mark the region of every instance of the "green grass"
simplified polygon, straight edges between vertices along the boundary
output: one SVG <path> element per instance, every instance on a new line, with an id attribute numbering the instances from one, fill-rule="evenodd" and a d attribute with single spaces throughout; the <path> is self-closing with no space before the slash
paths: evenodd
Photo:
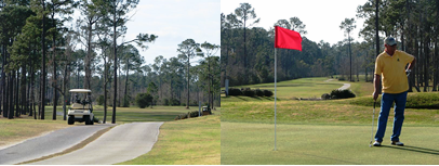
<path id="1" fill-rule="evenodd" d="M 273 151 L 274 141 L 274 101 L 269 99 L 262 99 L 230 97 L 223 100 L 221 119 L 222 123 L 221 148 L 221 164 L 347 164 L 439 164 L 439 143 L 435 140 L 438 136 L 439 109 L 435 106 L 439 98 L 436 93 L 409 93 L 407 106 L 412 107 L 405 110 L 405 119 L 401 137 L 401 141 L 409 146 L 401 147 L 385 146 L 381 148 L 369 148 L 368 144 L 371 138 L 371 122 L 373 109 L 372 100 L 373 84 L 364 82 L 351 82 L 350 88 L 358 97 L 351 99 L 315 101 L 300 101 L 283 98 L 277 102 L 278 144 L 278 151 Z M 299 97 L 306 97 L 306 92 L 322 93 L 324 90 L 316 90 L 313 81 L 319 84 L 329 82 L 322 82 L 325 78 L 311 79 L 302 79 L 284 82 L 302 81 L 302 85 L 299 90 L 294 87 L 286 87 L 288 92 L 304 95 Z M 393 119 L 393 113 L 389 116 L 387 133 L 384 140 L 389 141 Z M 379 112 L 379 105 L 376 106 L 374 130 L 376 132 L 376 122 Z M 344 82 L 335 80 L 328 83 L 339 84 L 335 89 L 340 87 Z M 383 142 L 386 146 L 390 142 Z"/>
<path id="2" fill-rule="evenodd" d="M 125 165 L 219 165 L 221 154 L 220 148 L 221 142 L 221 123 L 218 115 L 211 116 L 207 116 L 196 118 L 192 118 L 185 120 L 180 120 L 166 123 L 161 126 L 160 133 L 158 141 L 150 152 L 134 159 L 120 164 Z"/>
<path id="3" fill-rule="evenodd" d="M 316 77 L 314 78 L 304 78 L 286 81 L 282 81 L 277 83 L 277 98 L 280 100 L 290 100 L 294 98 L 320 98 L 322 94 L 326 93 L 330 93 L 332 90 L 337 89 L 343 86 L 343 82 L 334 81 L 326 82 L 325 81 L 331 78 L 321 77 Z M 232 102 L 249 101 L 253 101 L 274 100 L 273 97 L 263 97 L 251 98 L 244 96 L 232 96 L 229 98 L 222 98 L 222 102 Z M 263 89 L 270 90 L 274 92 L 274 83 L 264 83 L 266 84 L 246 85 L 240 87 L 250 88 L 255 89 Z M 239 87 L 231 87 L 234 88 L 241 88 Z"/>
<path id="4" fill-rule="evenodd" d="M 173 121 L 176 116 L 183 114 L 187 114 L 187 112 L 198 110 L 198 107 L 192 107 L 188 110 L 183 106 L 154 106 L 156 107 L 143 109 L 136 107 L 131 107 L 127 108 L 117 107 L 116 114 L 116 123 L 121 124 L 119 123 L 141 122 L 148 121 L 146 122 L 169 121 Z M 104 113 L 103 106 L 94 106 L 94 112 L 96 116 L 99 120 L 103 120 Z M 112 113 L 112 107 L 107 107 L 107 123 L 111 123 Z"/>
<path id="5" fill-rule="evenodd" d="M 439 127 L 404 127 L 402 137 L 407 146 L 403 147 L 398 147 L 390 146 L 389 136 L 392 128 L 388 127 L 383 147 L 369 147 L 369 143 L 371 138 L 371 126 L 331 126 L 309 125 L 295 125 L 281 124 L 277 126 L 277 151 L 274 151 L 274 124 L 243 123 L 238 123 L 222 122 L 221 147 L 221 163 L 225 164 L 242 165 L 246 164 L 255 165 L 265 164 L 274 165 L 282 164 L 293 165 L 299 164 L 300 165 L 335 164 L 339 165 L 344 164 L 352 165 L 357 164 L 387 164 L 398 165 L 402 164 L 407 165 L 435 164 L 439 163 L 439 143 L 436 141 L 439 136 Z"/>

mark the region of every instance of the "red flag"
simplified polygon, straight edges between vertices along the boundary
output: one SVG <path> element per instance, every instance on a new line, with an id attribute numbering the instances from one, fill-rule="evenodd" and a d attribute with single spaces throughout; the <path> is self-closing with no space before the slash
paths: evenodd
<path id="1" fill-rule="evenodd" d="M 298 32 L 280 27 L 279 26 L 275 26 L 275 48 L 293 49 L 296 50 L 302 51 L 302 47 L 301 42 L 302 42 L 302 38 Z"/>

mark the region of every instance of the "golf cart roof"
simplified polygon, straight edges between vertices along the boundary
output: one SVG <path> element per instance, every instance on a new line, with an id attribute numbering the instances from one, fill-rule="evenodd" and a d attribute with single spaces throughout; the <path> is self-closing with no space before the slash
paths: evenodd
<path id="1" fill-rule="evenodd" d="M 91 93 L 92 91 L 88 89 L 72 89 L 68 91 L 70 92 L 73 93 L 71 92 L 76 93 Z"/>

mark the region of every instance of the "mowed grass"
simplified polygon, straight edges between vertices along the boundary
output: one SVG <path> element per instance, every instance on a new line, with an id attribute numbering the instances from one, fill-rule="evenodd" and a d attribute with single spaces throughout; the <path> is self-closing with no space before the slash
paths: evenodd
<path id="1" fill-rule="evenodd" d="M 330 93 L 333 89 L 337 89 L 343 86 L 343 82 L 332 81 L 326 82 L 325 81 L 331 79 L 326 77 L 316 77 L 314 78 L 304 78 L 286 81 L 282 81 L 277 83 L 277 98 L 281 100 L 290 100 L 295 97 L 300 98 L 320 98 L 322 94 L 326 93 Z M 254 89 L 263 89 L 270 90 L 274 92 L 274 83 L 264 83 L 266 84 L 249 85 L 245 85 L 240 87 L 246 87 Z M 225 99 L 224 102 L 228 102 L 232 100 Z M 235 88 L 241 88 L 239 87 L 232 87 Z M 235 96 L 231 98 L 236 98 Z M 261 98 L 264 99 L 266 98 Z M 238 101 L 240 100 L 235 100 Z"/>
<path id="2" fill-rule="evenodd" d="M 403 147 L 390 146 L 389 136 L 391 133 L 391 127 L 387 128 L 386 136 L 382 147 L 369 147 L 369 143 L 371 138 L 371 126 L 332 126 L 310 125 L 291 125 L 279 124 L 277 127 L 277 151 L 274 151 L 274 124 L 240 123 L 222 122 L 221 147 L 221 164 L 244 165 L 244 164 L 257 165 L 263 164 L 274 165 L 282 164 L 293 165 L 300 165 L 335 164 L 339 165 L 370 164 L 414 165 L 429 164 L 435 164 L 439 163 L 439 142 L 436 141 L 439 136 L 439 127 L 404 127 L 401 138 L 407 145 Z"/>
<path id="3" fill-rule="evenodd" d="M 154 106 L 153 108 L 147 107 L 149 108 L 129 107 L 125 108 L 117 107 L 116 112 L 116 123 L 118 124 L 134 122 L 154 122 L 173 121 L 177 115 L 186 114 L 193 111 L 198 111 L 198 107 L 190 107 L 190 109 L 187 109 L 183 106 Z M 94 109 L 95 116 L 101 121 L 103 120 L 104 114 L 103 106 L 95 106 Z M 107 117 L 106 122 L 111 123 L 113 113 L 112 112 L 112 107 L 107 107 Z"/>
<path id="4" fill-rule="evenodd" d="M 207 116 L 164 123 L 161 127 L 158 141 L 150 152 L 135 159 L 125 162 L 119 164 L 123 165 L 220 165 L 221 151 L 220 147 L 221 143 L 221 127 L 220 117 L 217 115 L 210 115 L 212 116 Z"/>
<path id="5" fill-rule="evenodd" d="M 439 129 L 438 125 L 439 119 L 438 109 L 418 109 L 419 105 L 426 105 L 435 99 L 435 93 L 417 93 L 409 94 L 409 100 L 420 101 L 415 103 L 414 107 L 406 109 L 403 129 L 400 139 L 408 146 L 400 147 L 389 146 L 390 136 L 392 132 L 393 110 L 389 116 L 388 127 L 384 141 L 384 146 L 380 148 L 369 148 L 369 143 L 371 139 L 371 125 L 373 108 L 371 104 L 373 87 L 372 83 L 360 82 L 353 82 L 350 89 L 359 97 L 353 99 L 313 101 L 282 100 L 277 102 L 277 132 L 278 150 L 274 152 L 274 102 L 269 100 L 248 99 L 246 101 L 233 97 L 222 103 L 222 113 L 221 117 L 222 125 L 221 146 L 222 164 L 362 164 L 439 164 L 439 144 L 436 140 Z M 376 130 L 376 125 L 380 107 L 377 104 L 375 112 L 374 135 Z M 302 91 L 307 91 L 308 86 L 302 86 Z M 335 80 L 331 82 L 345 83 Z"/>

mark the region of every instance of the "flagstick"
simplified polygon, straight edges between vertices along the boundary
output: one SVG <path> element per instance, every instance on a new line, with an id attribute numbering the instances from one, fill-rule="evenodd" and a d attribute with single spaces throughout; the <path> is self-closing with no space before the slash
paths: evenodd
<path id="1" fill-rule="evenodd" d="M 274 108 L 275 112 L 274 117 L 275 115 L 274 124 L 275 124 L 274 127 L 274 151 L 278 150 L 276 148 L 276 103 L 277 97 L 276 99 L 277 93 L 276 89 L 277 83 L 277 56 L 276 52 L 277 54 L 277 50 L 275 47 L 275 59 L 274 64 L 275 62 L 274 67 L 274 83 L 275 87 L 274 89 L 275 93 L 274 94 Z"/>

